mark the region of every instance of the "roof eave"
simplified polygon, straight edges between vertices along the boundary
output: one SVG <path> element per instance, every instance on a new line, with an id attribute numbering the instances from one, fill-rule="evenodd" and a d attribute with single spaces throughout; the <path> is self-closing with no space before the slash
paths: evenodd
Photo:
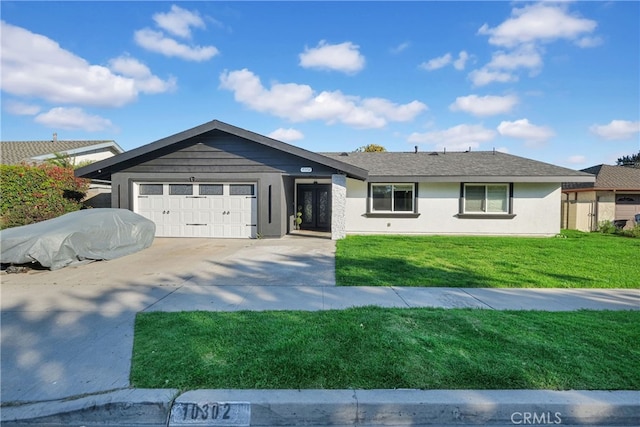
<path id="1" fill-rule="evenodd" d="M 619 187 L 615 188 L 611 187 L 582 187 L 578 188 L 566 188 L 561 191 L 566 192 L 575 192 L 598 191 L 603 191 L 624 192 L 640 192 L 640 187 L 627 187 L 629 188 L 623 187 Z"/>
<path id="2" fill-rule="evenodd" d="M 595 181 L 595 176 L 583 176 L 579 175 L 575 176 L 507 176 L 460 175 L 425 176 L 421 175 L 369 175 L 369 181 L 388 182 L 485 182 L 490 183 L 494 182 L 535 183 L 551 183 L 574 182 L 586 182 L 590 183 Z"/>
<path id="3" fill-rule="evenodd" d="M 86 152 L 98 150 L 106 148 L 111 148 L 115 154 L 120 154 L 125 151 L 114 142 L 112 141 L 110 142 L 102 143 L 69 150 L 63 150 L 58 153 L 49 153 L 41 155 L 31 157 L 32 160 L 41 161 L 49 159 L 55 158 L 57 154 L 72 156 L 80 155 Z"/>

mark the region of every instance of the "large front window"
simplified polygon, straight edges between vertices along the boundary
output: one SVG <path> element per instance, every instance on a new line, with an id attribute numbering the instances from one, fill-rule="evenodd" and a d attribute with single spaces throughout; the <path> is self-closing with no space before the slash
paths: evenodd
<path id="1" fill-rule="evenodd" d="M 466 184 L 464 198 L 465 199 L 464 208 L 464 213 L 509 213 L 509 186 L 505 184 L 488 184 L 484 185 L 472 184 Z"/>
<path id="2" fill-rule="evenodd" d="M 400 212 L 405 213 L 414 211 L 415 188 L 415 184 L 371 184 L 371 213 L 382 212 Z"/>

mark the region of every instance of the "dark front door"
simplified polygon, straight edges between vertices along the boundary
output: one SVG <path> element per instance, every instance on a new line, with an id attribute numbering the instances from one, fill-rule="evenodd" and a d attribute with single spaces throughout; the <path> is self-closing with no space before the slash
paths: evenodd
<path id="1" fill-rule="evenodd" d="M 302 218 L 301 229 L 324 231 L 330 231 L 331 227 L 331 184 L 299 184 L 297 187 L 297 211 L 302 213 Z"/>

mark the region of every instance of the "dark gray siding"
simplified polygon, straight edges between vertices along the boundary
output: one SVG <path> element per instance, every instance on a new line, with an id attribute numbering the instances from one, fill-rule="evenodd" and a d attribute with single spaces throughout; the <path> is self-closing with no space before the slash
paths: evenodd
<path id="1" fill-rule="evenodd" d="M 155 152 L 154 157 L 127 168 L 128 172 L 144 173 L 165 172 L 183 172 L 196 173 L 200 172 L 231 173 L 280 173 L 298 175 L 305 175 L 300 172 L 300 167 L 312 167 L 314 174 L 331 175 L 335 171 L 325 166 L 301 158 L 233 135 L 218 131 L 214 131 L 207 134 L 187 140 L 169 147 L 172 151 L 164 152 Z"/>
<path id="2" fill-rule="evenodd" d="M 293 211 L 293 177 L 329 177 L 336 171 L 323 165 L 222 132 L 216 131 L 172 145 L 162 152 L 154 152 L 145 159 L 112 174 L 112 206 L 133 210 L 133 182 L 188 182 L 192 179 L 196 182 L 256 182 L 258 199 L 258 233 L 265 237 L 281 237 L 288 232 L 289 218 Z M 300 168 L 313 168 L 311 173 L 302 173 Z"/>

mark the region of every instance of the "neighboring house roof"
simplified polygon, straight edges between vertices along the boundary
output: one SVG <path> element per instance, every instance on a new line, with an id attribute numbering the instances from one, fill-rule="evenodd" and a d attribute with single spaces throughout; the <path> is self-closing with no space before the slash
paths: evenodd
<path id="1" fill-rule="evenodd" d="M 370 180 L 395 182 L 412 181 L 438 181 L 495 182 L 508 180 L 512 182 L 564 182 L 570 180 L 580 182 L 593 182 L 594 177 L 590 174 L 496 151 L 469 151 L 467 152 L 361 152 L 339 153 L 324 153 L 327 157 L 335 158 L 368 170 Z"/>
<path id="2" fill-rule="evenodd" d="M 361 179 L 366 179 L 367 171 L 354 165 L 324 156 L 262 135 L 233 126 L 217 120 L 214 120 L 201 125 L 115 156 L 75 170 L 78 177 L 109 180 L 111 174 L 139 160 L 143 160 L 146 156 L 170 146 L 204 134 L 209 132 L 220 131 L 246 139 L 323 165 L 342 171 L 348 175 Z"/>
<path id="3" fill-rule="evenodd" d="M 95 151 L 109 149 L 115 154 L 119 154 L 125 151 L 112 140 L 55 140 L 31 141 L 4 141 L 0 142 L 0 159 L 3 164 L 17 164 L 23 162 L 35 162 L 44 160 L 55 157 L 55 153 L 66 154 L 70 156 L 76 156 Z"/>
<path id="4" fill-rule="evenodd" d="M 590 183 L 576 182 L 568 182 L 563 185 L 563 191 L 606 190 L 621 190 L 640 191 L 640 168 L 625 166 L 617 166 L 601 164 L 584 169 L 582 169 L 583 172 L 590 173 L 595 175 L 595 182 Z"/>

